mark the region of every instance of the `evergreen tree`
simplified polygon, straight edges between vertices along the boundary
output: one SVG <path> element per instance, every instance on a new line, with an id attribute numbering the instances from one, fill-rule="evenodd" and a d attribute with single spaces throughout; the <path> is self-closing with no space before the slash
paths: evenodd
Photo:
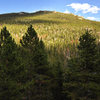
<path id="1" fill-rule="evenodd" d="M 47 55 L 44 44 L 42 40 L 39 40 L 39 39 L 36 32 L 33 28 L 31 24 L 30 26 L 27 31 L 27 32 L 20 42 L 23 48 L 25 49 L 29 56 L 26 56 L 30 58 L 28 58 L 27 69 L 27 79 L 28 79 L 26 84 L 27 84 L 28 87 L 27 87 L 26 91 L 28 91 L 27 96 L 28 99 L 31 100 L 35 99 L 40 100 L 47 100 L 49 95 L 50 98 L 51 96 L 49 90 L 49 86 L 48 86 L 50 82 L 49 71 L 48 63 L 47 59 Z"/>
<path id="2" fill-rule="evenodd" d="M 36 45 L 39 41 L 39 37 L 38 39 L 37 34 L 36 32 L 32 26 L 31 24 L 29 28 L 28 26 L 27 34 L 26 32 L 25 36 L 23 36 L 22 40 L 20 40 L 21 45 L 25 48 L 32 50 L 34 48 L 35 48 Z"/>
<path id="3" fill-rule="evenodd" d="M 79 51 L 79 58 L 75 58 L 70 60 L 69 65 L 68 63 L 69 68 L 67 72 L 65 85 L 67 90 L 66 92 L 69 96 L 70 98 L 71 96 L 72 100 L 99 100 L 100 90 L 99 83 L 100 85 L 100 77 L 97 71 L 98 68 L 97 63 L 97 49 L 96 40 L 94 36 L 87 30 L 86 33 L 81 36 L 79 40 L 80 42 L 78 47 Z"/>
<path id="4" fill-rule="evenodd" d="M 20 100 L 21 95 L 20 92 L 21 83 L 19 78 L 23 69 L 22 68 L 21 63 L 20 65 L 20 60 L 17 53 L 17 46 L 16 44 L 10 35 L 10 34 L 7 30 L 5 26 L 1 31 L 0 35 L 1 39 L 0 37 L 1 44 L 0 51 L 0 100 L 18 100 L 18 99 Z"/>
<path id="5" fill-rule="evenodd" d="M 78 47 L 80 54 L 79 52 L 81 60 L 80 63 L 80 65 L 83 71 L 84 70 L 93 71 L 93 73 L 96 68 L 97 53 L 97 47 L 96 42 L 96 38 L 90 34 L 90 33 L 87 29 L 86 33 L 81 36 L 79 40 L 80 42 L 79 46 Z"/>

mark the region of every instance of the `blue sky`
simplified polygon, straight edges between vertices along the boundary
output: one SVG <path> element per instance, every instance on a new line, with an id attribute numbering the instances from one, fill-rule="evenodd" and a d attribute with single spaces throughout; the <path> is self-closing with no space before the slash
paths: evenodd
<path id="1" fill-rule="evenodd" d="M 100 0 L 0 0 L 0 14 L 4 13 L 19 12 L 23 11 L 26 12 L 32 12 L 40 10 L 48 10 L 61 12 L 68 13 L 73 13 L 77 15 L 83 16 L 88 19 L 100 21 Z"/>

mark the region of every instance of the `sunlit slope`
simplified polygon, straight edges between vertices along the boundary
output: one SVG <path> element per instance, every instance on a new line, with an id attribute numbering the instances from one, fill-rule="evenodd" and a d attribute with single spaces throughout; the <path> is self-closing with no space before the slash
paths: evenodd
<path id="1" fill-rule="evenodd" d="M 0 30 L 3 26 L 7 26 L 7 28 L 15 39 L 17 43 L 18 41 L 19 43 L 20 38 L 23 36 L 27 29 L 28 25 L 32 24 L 35 29 L 37 32 L 39 36 L 39 37 L 43 39 L 47 47 L 54 46 L 58 46 L 56 47 L 62 46 L 62 47 L 68 44 L 72 41 L 77 41 L 81 33 L 83 33 L 83 30 L 86 28 L 90 28 L 94 30 L 96 29 L 96 30 L 99 35 L 100 29 L 100 22 L 90 21 L 78 16 L 71 14 L 66 14 L 57 12 L 45 11 L 38 11 L 40 12 L 32 13 L 27 13 L 23 12 L 19 13 L 14 13 L 10 14 L 0 15 Z"/>

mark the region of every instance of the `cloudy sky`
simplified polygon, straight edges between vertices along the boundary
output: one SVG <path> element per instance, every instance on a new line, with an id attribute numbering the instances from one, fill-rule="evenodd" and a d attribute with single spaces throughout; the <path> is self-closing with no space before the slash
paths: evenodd
<path id="1" fill-rule="evenodd" d="M 0 14 L 4 13 L 19 12 L 23 11 L 28 12 L 32 12 L 40 10 L 48 10 L 62 12 L 67 13 L 71 13 L 81 16 L 83 16 L 88 19 L 93 20 L 100 21 L 100 0 L 0 0 Z"/>

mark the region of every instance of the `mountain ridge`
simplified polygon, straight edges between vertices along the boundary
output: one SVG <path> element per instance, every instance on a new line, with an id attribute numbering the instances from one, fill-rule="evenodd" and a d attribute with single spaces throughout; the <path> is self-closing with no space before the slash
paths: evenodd
<path id="1" fill-rule="evenodd" d="M 1 17 L 4 16 L 2 17 L 7 16 L 5 17 L 10 16 L 23 16 L 28 15 L 26 16 L 31 15 L 42 14 L 55 13 L 68 14 L 69 14 L 79 17 L 80 20 L 84 19 L 88 20 L 90 19 L 87 19 L 82 16 L 76 15 L 72 13 L 66 13 L 53 11 L 41 10 L 34 12 L 16 12 L 8 13 L 0 14 Z M 89 20 L 92 21 L 94 20 Z M 95 21 L 98 22 L 100 21 Z"/>
<path id="2" fill-rule="evenodd" d="M 54 11 L 42 10 L 38 10 L 40 11 L 30 12 L 22 12 L 24 11 L 20 12 L 16 12 L 8 13 L 0 14 L 0 16 L 4 16 L 2 17 L 7 16 L 23 16 L 28 15 L 26 16 L 31 15 L 43 14 L 54 13 L 58 13 L 65 14 L 69 14 L 79 17 L 80 20 L 84 19 L 92 21 L 94 21 L 94 20 L 87 19 L 82 16 L 76 15 L 72 13 L 66 13 Z M 100 21 L 95 21 L 96 22 L 100 22 Z"/>
<path id="3" fill-rule="evenodd" d="M 0 14 L 0 16 L 9 15 L 18 15 L 31 14 L 37 14 L 41 13 L 39 14 L 46 13 L 51 13 L 55 11 L 48 11 L 44 10 L 46 11 L 38 10 L 40 11 L 32 12 L 22 12 L 24 11 L 20 12 L 14 12 L 8 13 Z"/>

